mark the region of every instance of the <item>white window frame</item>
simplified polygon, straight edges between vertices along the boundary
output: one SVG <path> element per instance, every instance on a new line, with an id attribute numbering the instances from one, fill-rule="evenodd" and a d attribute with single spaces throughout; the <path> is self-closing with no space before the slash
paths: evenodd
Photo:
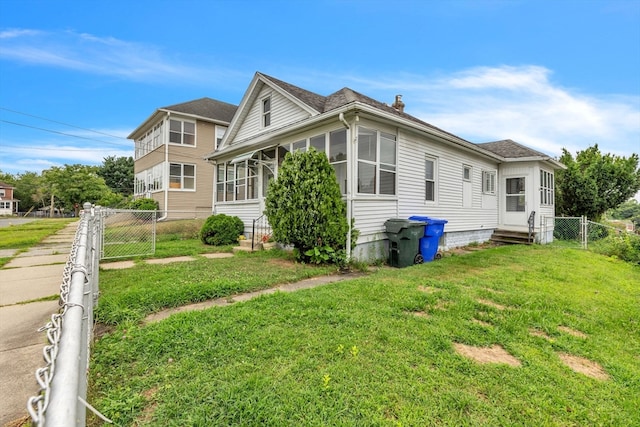
<path id="1" fill-rule="evenodd" d="M 258 200 L 258 164 L 254 163 L 249 164 L 250 160 L 244 160 L 236 163 L 227 162 L 218 164 L 215 177 L 216 199 L 216 203 L 239 202 L 248 202 Z M 238 171 L 244 167 L 244 176 L 238 177 Z M 221 171 L 223 171 L 223 181 L 220 181 L 221 175 Z M 241 187 L 242 193 L 237 193 Z M 251 188 L 254 192 L 251 196 Z"/>
<path id="2" fill-rule="evenodd" d="M 471 182 L 472 178 L 472 172 L 473 174 L 472 167 L 472 166 L 465 164 L 463 164 L 462 175 L 462 177 L 463 181 L 470 182 Z"/>
<path id="3" fill-rule="evenodd" d="M 188 147 L 196 147 L 197 143 L 197 123 L 194 121 L 186 120 L 175 118 L 169 118 L 168 123 L 169 143 L 174 145 L 178 145 Z M 180 138 L 180 142 L 171 141 L 172 134 L 178 134 L 178 131 L 171 130 L 171 123 L 173 122 L 180 123 L 180 133 L 179 131 Z M 187 123 L 193 125 L 193 133 L 185 131 L 185 124 Z M 193 144 L 185 143 L 185 135 L 193 136 Z"/>
<path id="4" fill-rule="evenodd" d="M 174 191 L 187 191 L 192 192 L 196 191 L 196 164 L 169 162 L 169 190 Z M 180 175 L 171 175 L 171 169 L 173 165 L 180 166 Z M 193 180 L 193 188 L 185 188 L 185 181 L 190 178 Z M 193 167 L 193 175 L 185 175 L 185 166 Z M 172 178 L 180 177 L 179 187 L 175 186 L 176 183 L 172 182 Z"/>
<path id="5" fill-rule="evenodd" d="M 261 128 L 268 128 L 271 124 L 272 102 L 271 94 L 261 99 Z"/>
<path id="6" fill-rule="evenodd" d="M 438 157 L 432 156 L 427 154 L 425 157 L 424 180 L 425 184 L 424 191 L 424 195 L 425 203 L 430 204 L 437 204 L 438 202 Z M 433 199 L 427 199 L 427 183 L 432 183 L 433 187 Z M 432 171 L 433 176 L 429 179 L 427 172 L 427 162 L 432 162 Z"/>
<path id="7" fill-rule="evenodd" d="M 356 149 L 357 161 L 357 171 L 356 175 L 358 184 L 357 193 L 361 195 L 392 196 L 396 196 L 397 192 L 397 165 L 398 151 L 397 136 L 393 134 L 362 126 L 358 126 L 358 145 Z M 374 160 L 360 158 L 359 150 L 360 146 L 360 130 L 375 134 L 375 148 Z M 374 170 L 373 181 L 373 187 L 372 191 L 362 192 L 360 186 L 360 168 L 364 165 L 373 166 Z M 394 142 L 394 163 L 383 162 L 381 158 L 381 150 L 383 137 L 388 140 Z M 391 193 L 381 193 L 381 173 L 389 174 L 393 174 L 394 178 L 393 183 L 393 188 Z"/>
<path id="8" fill-rule="evenodd" d="M 496 193 L 496 183 L 497 175 L 495 170 L 482 170 L 482 194 L 495 195 Z"/>
<path id="9" fill-rule="evenodd" d="M 554 206 L 555 188 L 555 180 L 554 173 L 546 170 L 540 169 L 540 206 Z"/>

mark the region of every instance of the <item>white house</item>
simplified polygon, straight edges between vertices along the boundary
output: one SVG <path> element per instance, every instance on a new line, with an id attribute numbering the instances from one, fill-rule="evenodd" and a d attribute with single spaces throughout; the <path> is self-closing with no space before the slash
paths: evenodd
<path id="1" fill-rule="evenodd" d="M 214 212 L 241 217 L 250 233 L 252 221 L 262 215 L 268 180 L 277 175 L 279 167 L 287 151 L 315 149 L 326 153 L 335 171 L 347 208 L 347 216 L 355 219 L 355 226 L 360 232 L 357 248 L 351 256 L 365 260 L 386 257 L 385 221 L 390 218 L 406 218 L 417 215 L 448 219 L 442 242 L 444 249 L 489 240 L 495 229 L 528 230 L 532 211 L 539 218 L 554 215 L 554 171 L 564 166 L 553 158 L 509 140 L 479 144 L 472 143 L 405 113 L 401 97 L 397 96 L 393 105 L 388 105 L 346 88 L 326 96 L 319 95 L 258 72 L 251 82 L 217 150 L 206 156 L 215 166 Z M 541 228 L 533 223 L 536 234 Z"/>

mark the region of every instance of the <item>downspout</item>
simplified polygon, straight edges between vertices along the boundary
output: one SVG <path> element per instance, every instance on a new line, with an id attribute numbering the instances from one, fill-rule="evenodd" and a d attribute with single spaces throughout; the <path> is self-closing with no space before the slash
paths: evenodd
<path id="1" fill-rule="evenodd" d="M 346 146 L 347 154 L 347 184 L 346 193 L 348 230 L 346 238 L 346 259 L 348 262 L 351 258 L 351 246 L 352 224 L 352 190 L 351 192 L 352 174 L 351 162 L 352 156 L 352 144 L 349 142 L 352 140 L 351 135 L 351 128 L 349 124 L 345 119 L 342 111 L 339 115 L 339 119 L 343 124 L 347 131 L 347 148 Z"/>
<path id="2" fill-rule="evenodd" d="M 162 134 L 163 138 L 163 142 L 165 146 L 165 156 L 164 160 L 165 168 L 163 176 L 164 183 L 164 215 L 156 220 L 159 221 L 163 221 L 167 219 L 168 215 L 168 201 L 169 179 L 169 162 L 168 133 L 168 129 L 167 122 L 168 124 L 171 113 L 170 110 L 167 114 L 166 120 L 163 124 L 163 130 Z"/>

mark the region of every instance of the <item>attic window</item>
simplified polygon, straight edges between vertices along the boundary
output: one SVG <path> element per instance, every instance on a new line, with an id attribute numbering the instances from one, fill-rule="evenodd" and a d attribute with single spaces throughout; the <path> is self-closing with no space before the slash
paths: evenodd
<path id="1" fill-rule="evenodd" d="M 262 123 L 263 127 L 268 127 L 271 123 L 271 102 L 270 97 L 269 97 L 262 99 Z"/>

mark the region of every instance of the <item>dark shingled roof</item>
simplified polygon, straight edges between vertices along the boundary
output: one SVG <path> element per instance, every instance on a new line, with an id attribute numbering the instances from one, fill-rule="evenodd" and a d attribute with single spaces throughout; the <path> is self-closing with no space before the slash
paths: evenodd
<path id="1" fill-rule="evenodd" d="M 310 106 L 319 112 L 324 112 L 325 97 L 285 82 L 265 74 L 259 73 L 263 76 L 306 104 Z"/>
<path id="2" fill-rule="evenodd" d="M 348 104 L 352 102 L 359 102 L 373 107 L 379 110 L 395 115 L 441 132 L 447 134 L 460 140 L 467 141 L 451 133 L 432 125 L 404 112 L 401 112 L 390 106 L 346 87 L 325 97 L 290 84 L 263 73 L 258 73 L 277 85 L 304 103 L 310 106 L 320 113 L 327 112 Z"/>
<path id="3" fill-rule="evenodd" d="M 481 143 L 475 144 L 479 147 L 499 155 L 505 158 L 547 157 L 550 156 L 522 145 L 510 139 L 485 143 Z"/>
<path id="4" fill-rule="evenodd" d="M 237 109 L 237 106 L 206 97 L 161 108 L 161 110 L 167 110 L 204 117 L 225 122 L 230 122 L 232 119 Z"/>

